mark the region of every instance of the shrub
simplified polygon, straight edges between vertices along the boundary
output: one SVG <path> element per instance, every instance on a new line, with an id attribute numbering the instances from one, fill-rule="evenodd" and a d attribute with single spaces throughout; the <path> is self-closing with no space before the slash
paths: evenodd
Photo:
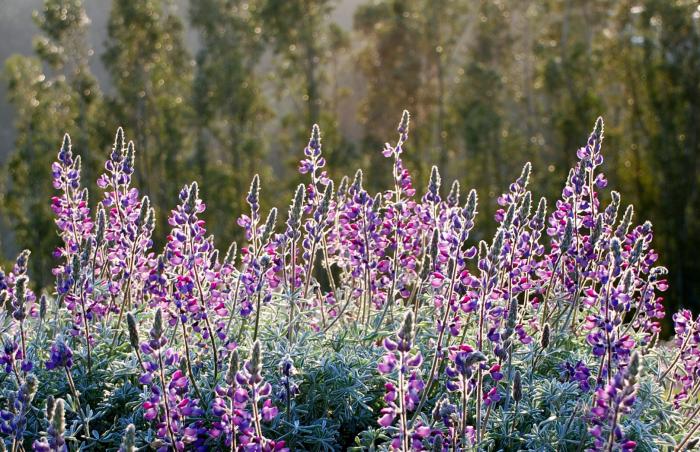
<path id="1" fill-rule="evenodd" d="M 51 202 L 63 246 L 56 250 L 55 286 L 39 297 L 30 287 L 27 272 L 28 250 L 20 254 L 10 273 L 0 275 L 0 318 L 3 335 L 0 429 L 4 447 L 16 450 L 119 449 L 275 451 L 279 450 L 684 450 L 698 442 L 700 326 L 688 310 L 674 314 L 675 336 L 671 347 L 659 341 L 666 270 L 657 266 L 650 222 L 634 226 L 632 206 L 622 209 L 620 194 L 611 191 L 611 203 L 601 203 L 603 122 L 599 119 L 549 214 L 545 199 L 535 200 L 528 188 L 530 163 L 498 199 L 497 229 L 490 243 L 470 240 L 479 204 L 474 189 L 463 199 L 456 181 L 445 196 L 438 168 L 433 168 L 425 193 L 419 197 L 401 157 L 409 129 L 409 115 L 404 111 L 397 141 L 382 150 L 392 167 L 394 187 L 380 194 L 366 192 L 361 171 L 335 185 L 325 174 L 320 131 L 315 125 L 299 168 L 310 180 L 297 188 L 283 223 L 276 208 L 260 212 L 260 179 L 254 175 L 246 201 L 250 209 L 238 219 L 246 240 L 221 254 L 200 215 L 206 210 L 196 182 L 184 186 L 169 217 L 167 244 L 160 253 L 153 249 L 154 209 L 132 184 L 136 149 L 120 128 L 98 185 L 104 195 L 93 210 L 80 178 L 80 157 L 73 155 L 67 135 L 52 168 L 57 195 Z"/>

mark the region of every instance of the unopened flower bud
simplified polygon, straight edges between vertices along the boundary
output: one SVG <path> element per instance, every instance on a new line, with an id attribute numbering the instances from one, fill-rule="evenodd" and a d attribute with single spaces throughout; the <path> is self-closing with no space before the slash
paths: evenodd
<path id="1" fill-rule="evenodd" d="M 155 314 L 153 326 L 152 335 L 154 339 L 160 339 L 163 333 L 163 328 L 162 311 L 159 307 Z"/>
<path id="2" fill-rule="evenodd" d="M 55 406 L 55 400 L 53 396 L 54 395 L 48 395 L 46 399 L 46 415 L 48 420 L 50 421 L 52 420 Z"/>
<path id="3" fill-rule="evenodd" d="M 467 201 L 464 208 L 462 212 L 464 218 L 468 221 L 473 221 L 476 214 L 476 210 L 478 201 L 478 196 L 476 190 L 473 189 L 469 192 Z"/>
<path id="4" fill-rule="evenodd" d="M 562 254 L 566 253 L 569 249 L 571 245 L 573 238 L 573 223 L 571 218 L 567 218 L 567 221 L 564 233 L 560 245 L 560 251 Z"/>
<path id="5" fill-rule="evenodd" d="M 229 363 L 225 379 L 228 385 L 232 385 L 235 381 L 235 376 L 239 369 L 239 353 L 237 349 L 233 349 L 229 358 Z"/>
<path id="6" fill-rule="evenodd" d="M 234 266 L 237 253 L 237 244 L 236 242 L 232 242 L 229 247 L 224 258 L 224 264 L 227 265 Z"/>
<path id="7" fill-rule="evenodd" d="M 126 316 L 130 344 L 134 350 L 138 350 L 139 346 L 139 336 L 138 332 L 137 325 L 134 315 L 129 311 Z"/>
<path id="8" fill-rule="evenodd" d="M 522 390 L 522 383 L 521 376 L 520 372 L 516 370 L 513 379 L 513 386 L 512 395 L 514 400 L 518 403 L 522 400 L 523 393 Z"/>
<path id="9" fill-rule="evenodd" d="M 249 371 L 254 380 L 255 379 L 259 378 L 261 373 L 262 367 L 262 363 L 261 348 L 260 341 L 256 340 L 253 345 L 250 356 L 250 367 Z"/>
<path id="10" fill-rule="evenodd" d="M 319 212 L 323 218 L 328 213 L 333 196 L 334 192 L 334 186 L 333 181 L 329 181 L 329 182 L 324 191 L 319 208 Z"/>
<path id="11" fill-rule="evenodd" d="M 259 206 L 259 200 L 260 184 L 259 175 L 255 174 L 252 180 L 246 200 L 249 205 L 250 205 L 253 212 L 257 213 Z"/>
<path id="12" fill-rule="evenodd" d="M 45 294 L 42 294 L 39 304 L 39 319 L 44 320 L 46 316 L 47 310 L 47 298 Z"/>
<path id="13" fill-rule="evenodd" d="M 268 242 L 274 231 L 277 217 L 277 208 L 273 207 L 268 214 L 264 227 L 261 238 L 261 242 L 264 246 Z"/>
<path id="14" fill-rule="evenodd" d="M 629 204 L 627 208 L 619 225 L 615 232 L 616 237 L 617 237 L 621 240 L 623 240 L 628 231 L 631 224 L 634 212 L 633 205 Z"/>
<path id="15" fill-rule="evenodd" d="M 348 189 L 349 184 L 349 180 L 347 176 L 343 176 L 339 185 L 336 195 L 339 198 L 343 198 L 345 195 Z"/>
<path id="16" fill-rule="evenodd" d="M 613 191 L 611 193 L 611 202 L 605 210 L 605 220 L 606 224 L 611 226 L 616 220 L 619 207 L 620 203 L 620 196 L 619 192 Z"/>
<path id="17" fill-rule="evenodd" d="M 532 197 L 531 192 L 527 191 L 524 195 L 522 201 L 518 210 L 517 215 L 519 225 L 523 225 L 527 220 L 530 214 L 532 201 Z"/>
<path id="18" fill-rule="evenodd" d="M 540 198 L 536 212 L 533 219 L 532 226 L 535 230 L 540 230 L 544 227 L 547 207 L 547 202 L 545 198 Z"/>
<path id="19" fill-rule="evenodd" d="M 460 185 L 458 181 L 454 180 L 451 186 L 450 191 L 446 199 L 446 201 L 449 207 L 454 207 L 459 204 L 460 190 Z"/>
<path id="20" fill-rule="evenodd" d="M 397 333 L 398 337 L 404 341 L 410 344 L 413 336 L 413 330 L 414 326 L 413 315 L 412 311 L 408 311 L 405 316 L 401 327 Z"/>
<path id="21" fill-rule="evenodd" d="M 531 172 L 531 168 L 532 166 L 530 162 L 526 162 L 522 169 L 521 174 L 516 181 L 516 182 L 522 189 L 526 188 L 529 182 L 529 180 Z"/>
<path id="22" fill-rule="evenodd" d="M 407 135 L 409 131 L 410 119 L 410 114 L 407 110 L 403 110 L 401 120 L 397 130 L 402 136 L 406 136 Z"/>
<path id="23" fill-rule="evenodd" d="M 124 435 L 119 452 L 136 452 L 135 441 L 135 428 L 134 424 L 129 424 L 125 430 Z"/>
<path id="24" fill-rule="evenodd" d="M 546 349 L 549 346 L 550 342 L 550 337 L 551 331 L 549 323 L 545 323 L 544 327 L 543 328 L 541 336 L 540 345 L 542 349 Z"/>
<path id="25" fill-rule="evenodd" d="M 435 202 L 439 202 L 440 199 L 439 194 L 441 183 L 441 178 L 437 166 L 432 166 L 431 171 L 428 187 L 428 200 Z"/>
<path id="26" fill-rule="evenodd" d="M 439 436 L 436 436 L 433 444 L 433 452 L 442 452 L 443 450 L 443 438 L 441 435 L 437 435 Z"/>
<path id="27" fill-rule="evenodd" d="M 351 192 L 353 193 L 357 193 L 361 191 L 362 189 L 363 177 L 363 173 L 361 169 L 358 169 L 355 174 L 354 179 L 351 186 Z"/>
<path id="28" fill-rule="evenodd" d="M 63 399 L 58 399 L 56 400 L 51 421 L 56 436 L 63 436 L 65 429 L 65 416 L 64 403 Z"/>

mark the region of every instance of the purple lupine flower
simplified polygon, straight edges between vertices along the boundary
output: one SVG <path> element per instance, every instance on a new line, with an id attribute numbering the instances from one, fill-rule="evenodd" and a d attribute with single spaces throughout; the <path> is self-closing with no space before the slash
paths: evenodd
<path id="1" fill-rule="evenodd" d="M 469 425 L 467 417 L 469 401 L 477 384 L 475 371 L 487 360 L 486 356 L 482 353 L 465 344 L 451 347 L 447 352 L 448 364 L 445 370 L 448 379 L 445 384 L 448 392 L 458 392 L 460 403 L 451 410 L 452 415 L 447 418 L 444 412 L 448 406 L 443 404 L 437 409 L 441 412 L 440 417 L 449 431 L 448 438 L 456 445 L 461 444 L 465 449 L 470 447 L 473 443 L 473 426 Z M 469 444 L 462 444 L 465 434 Z M 493 370 L 497 372 L 501 368 Z"/>
<path id="2" fill-rule="evenodd" d="M 589 391 L 591 387 L 591 370 L 581 361 L 577 361 L 575 365 L 567 361 L 560 365 L 563 380 L 577 383 L 580 389 L 585 392 Z"/>
<path id="3" fill-rule="evenodd" d="M 60 335 L 51 346 L 49 359 L 46 361 L 45 365 L 48 370 L 52 370 L 61 368 L 70 369 L 73 365 L 73 352 L 70 347 Z"/>
<path id="4" fill-rule="evenodd" d="M 180 368 L 169 374 L 173 366 L 179 366 L 181 361 L 179 356 L 173 348 L 165 348 L 169 340 L 164 336 L 162 310 L 159 308 L 156 312 L 153 325 L 149 333 L 149 340 L 140 343 L 140 350 L 144 358 L 144 372 L 138 381 L 148 389 L 147 399 L 143 402 L 144 418 L 148 421 L 156 421 L 156 434 L 165 444 L 158 450 L 164 452 L 168 450 L 185 450 L 186 446 L 196 444 L 199 438 L 199 421 L 188 422 L 189 419 L 199 417 L 204 413 L 198 406 L 198 400 L 189 396 L 189 388 L 190 380 Z"/>
<path id="5" fill-rule="evenodd" d="M 392 447 L 401 450 L 412 450 L 414 441 L 418 442 L 430 432 L 417 431 L 415 425 L 410 426 L 408 420 L 408 413 L 415 410 L 420 401 L 422 392 L 425 388 L 425 384 L 422 379 L 420 369 L 423 360 L 420 351 L 411 354 L 413 344 L 414 334 L 413 313 L 408 311 L 399 330 L 397 331 L 395 339 L 385 338 L 383 342 L 384 347 L 387 352 L 378 365 L 378 371 L 386 378 L 384 399 L 386 406 L 380 410 L 381 415 L 378 421 L 379 425 L 392 431 Z M 394 421 L 399 418 L 397 427 L 393 428 Z"/>
<path id="6" fill-rule="evenodd" d="M 78 252 L 84 237 L 92 232 L 93 226 L 87 201 L 87 192 L 81 188 L 80 177 L 81 164 L 80 157 L 73 158 L 71 141 L 69 135 L 65 133 L 62 145 L 58 153 L 57 161 L 52 164 L 53 187 L 62 192 L 60 196 L 52 197 L 51 207 L 56 217 L 55 222 L 64 243 L 63 247 L 57 250 L 56 254 L 65 257 L 69 256 Z"/>
<path id="7" fill-rule="evenodd" d="M 279 363 L 278 368 L 281 376 L 280 381 L 281 388 L 277 393 L 277 398 L 284 402 L 288 402 L 299 394 L 299 386 L 293 378 L 297 371 L 291 358 L 289 355 L 285 355 Z"/>
<path id="8" fill-rule="evenodd" d="M 593 426 L 589 428 L 589 432 L 594 438 L 593 442 L 595 449 L 588 450 L 612 450 L 616 446 L 623 451 L 631 451 L 636 449 L 636 443 L 626 437 L 621 421 L 622 416 L 630 411 L 636 400 L 637 384 L 641 366 L 639 355 L 635 352 L 629 362 L 628 366 L 618 372 L 611 381 L 603 388 L 599 388 L 596 392 L 595 404 L 590 411 L 590 415 Z"/>
<path id="9" fill-rule="evenodd" d="M 94 239 L 94 247 L 101 249 L 96 258 L 100 265 L 106 267 L 107 280 L 99 282 L 106 285 L 107 293 L 113 295 L 122 294 L 121 303 L 108 303 L 108 297 L 93 299 L 89 307 L 99 315 L 111 306 L 112 311 L 119 311 L 121 320 L 124 305 L 132 305 L 140 299 L 133 295 L 139 293 L 145 285 L 152 266 L 156 263 L 150 250 L 153 244 L 151 237 L 155 223 L 155 215 L 147 197 L 140 197 L 138 189 L 131 186 L 134 169 L 135 147 L 133 142 L 126 142 L 123 129 L 119 128 L 116 133 L 115 140 L 110 157 L 105 164 L 105 171 L 98 180 L 97 185 L 104 190 L 104 198 L 101 203 L 101 207 L 105 211 L 98 210 L 98 226 Z M 101 275 L 102 269 L 98 266 L 94 272 Z M 86 283 L 90 283 L 93 278 L 87 278 Z"/>
<path id="10" fill-rule="evenodd" d="M 216 260 L 212 260 L 212 256 L 216 254 L 212 238 L 206 236 L 205 222 L 198 217 L 207 208 L 199 196 L 198 184 L 194 182 L 182 188 L 179 194 L 180 204 L 171 213 L 168 222 L 172 228 L 164 251 L 165 261 L 165 273 L 172 275 L 167 282 L 170 286 L 171 297 L 165 296 L 163 301 L 174 323 L 180 322 L 186 324 L 183 334 L 190 328 L 196 333 L 198 347 L 208 352 L 213 361 L 215 377 L 218 372 L 219 357 L 220 351 L 217 343 L 225 338 L 228 313 L 225 303 L 225 294 L 220 290 L 224 285 Z"/>
<path id="11" fill-rule="evenodd" d="M 663 377 L 672 372 L 674 382 L 680 383 L 679 389 L 674 396 L 674 406 L 679 407 L 683 401 L 687 399 L 690 393 L 700 380 L 700 326 L 689 310 L 683 309 L 673 315 L 675 335 L 674 344 L 678 350 L 673 361 L 663 375 Z M 680 366 L 675 367 L 678 362 Z"/>
<path id="12" fill-rule="evenodd" d="M 239 371 L 239 357 L 238 350 L 234 348 L 229 357 L 229 364 L 225 379 L 225 385 L 218 385 L 215 389 L 216 396 L 212 402 L 212 411 L 219 420 L 213 423 L 213 427 L 209 432 L 216 438 L 223 433 L 225 445 L 235 450 L 238 448 L 239 436 L 249 437 L 255 434 L 251 413 L 246 409 L 248 397 L 238 384 L 236 376 Z"/>
<path id="13" fill-rule="evenodd" d="M 312 277 L 312 272 L 317 250 L 323 239 L 327 228 L 332 222 L 329 217 L 329 213 L 334 192 L 334 185 L 325 172 L 321 170 L 325 165 L 325 159 L 322 155 L 321 135 L 318 125 L 314 125 L 308 144 L 304 150 L 305 159 L 301 161 L 299 169 L 302 174 L 309 173 L 311 181 L 307 186 L 305 199 L 306 205 L 304 211 L 311 214 L 304 222 L 303 227 L 305 234 L 301 242 L 303 251 L 301 258 L 305 263 L 302 267 L 304 283 L 301 303 L 306 301 Z M 312 324 L 318 324 L 317 320 L 312 320 Z M 314 300 L 318 303 L 322 303 L 322 300 Z M 320 188 L 325 186 L 322 193 Z"/>
<path id="14" fill-rule="evenodd" d="M 30 411 L 32 402 L 36 394 L 38 387 L 38 379 L 32 374 L 28 374 L 17 390 L 10 393 L 5 402 L 6 406 L 0 409 L 0 432 L 16 441 L 21 442 L 25 435 L 27 424 L 27 416 Z"/>
<path id="15" fill-rule="evenodd" d="M 21 349 L 17 340 L 6 337 L 3 340 L 3 345 L 2 354 L 0 354 L 0 365 L 3 365 L 5 372 L 9 374 L 16 370 L 16 363 L 22 362 L 23 358 Z"/>
<path id="16" fill-rule="evenodd" d="M 239 435 L 239 443 L 244 450 L 278 451 L 288 451 L 283 441 L 273 441 L 263 436 L 262 427 L 262 422 L 271 422 L 278 414 L 278 410 L 272 403 L 270 396 L 272 392 L 271 385 L 263 380 L 262 373 L 262 355 L 260 341 L 255 341 L 251 350 L 250 358 L 236 374 L 235 381 L 238 386 L 233 397 L 234 402 L 243 409 L 250 408 L 250 418 L 241 417 L 237 428 L 244 429 L 244 423 L 252 423 L 251 433 Z"/>

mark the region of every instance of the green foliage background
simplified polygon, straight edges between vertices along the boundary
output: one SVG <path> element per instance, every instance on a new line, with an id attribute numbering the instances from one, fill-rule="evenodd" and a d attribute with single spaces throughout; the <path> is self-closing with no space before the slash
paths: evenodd
<path id="1" fill-rule="evenodd" d="M 381 156 L 382 137 L 391 136 L 401 109 L 410 109 L 415 127 L 406 161 L 422 186 L 432 163 L 438 162 L 444 180 L 458 179 L 464 187 L 476 187 L 482 200 L 490 200 L 481 212 L 492 212 L 495 199 L 525 160 L 533 161 L 535 191 L 554 196 L 592 122 L 599 115 L 605 115 L 608 175 L 637 208 L 637 216 L 655 222 L 661 262 L 670 268 L 671 289 L 667 307 L 700 306 L 700 264 L 692 244 L 700 241 L 700 10 L 694 0 L 198 0 L 114 0 L 110 3 L 104 43 L 95 42 L 86 8 L 80 0 L 45 0 L 32 19 L 38 29 L 31 55 L 13 55 L 4 61 L 3 80 L 6 98 L 13 110 L 12 122 L 0 127 L 14 129 L 14 143 L 2 143 L 0 218 L 3 253 L 8 260 L 21 248 L 33 249 L 32 278 L 40 285 L 51 284 L 51 252 L 57 243 L 50 208 L 50 166 L 64 131 L 72 134 L 76 151 L 83 156 L 85 181 L 95 180 L 117 125 L 123 125 L 137 145 L 137 183 L 157 206 L 174 206 L 179 188 L 192 179 L 200 180 L 208 210 L 207 221 L 222 247 L 241 233 L 235 224 L 250 178 L 260 172 L 269 203 L 287 199 L 298 180 L 295 168 L 312 122 L 321 125 L 331 177 L 351 172 L 360 165 L 371 169 L 366 182 L 371 189 L 385 186 L 391 169 Z M 491 230 L 489 218 L 479 218 L 477 236 Z M 156 237 L 162 241 L 166 211 L 161 209 Z M 92 71 L 97 63 L 109 73 L 100 83 Z M 11 17 L 29 28 L 32 17 Z"/>

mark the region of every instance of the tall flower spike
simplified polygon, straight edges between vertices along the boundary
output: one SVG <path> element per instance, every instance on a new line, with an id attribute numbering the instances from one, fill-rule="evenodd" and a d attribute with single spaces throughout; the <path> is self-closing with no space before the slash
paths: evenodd
<path id="1" fill-rule="evenodd" d="M 53 429 L 53 435 L 56 440 L 62 437 L 65 431 L 65 414 L 64 403 L 63 399 L 58 398 L 55 403 L 53 410 L 53 413 L 51 421 L 51 425 Z"/>
<path id="2" fill-rule="evenodd" d="M 382 343 L 386 352 L 376 368 L 387 380 L 385 384 L 386 392 L 384 399 L 387 405 L 380 411 L 379 426 L 386 428 L 391 426 L 398 416 L 398 435 L 393 438 L 391 445 L 394 450 L 414 450 L 412 443 L 420 444 L 421 440 L 426 437 L 430 429 L 424 428 L 418 422 L 410 426 L 408 412 L 415 410 L 419 402 L 421 393 L 426 388 L 419 371 L 423 361 L 420 351 L 411 355 L 412 344 L 414 336 L 414 320 L 412 311 L 407 311 L 401 325 L 396 333 L 395 340 L 387 337 Z"/>
<path id="3" fill-rule="evenodd" d="M 507 211 L 502 222 L 502 227 L 506 229 L 507 231 L 513 224 L 514 219 L 515 221 L 516 211 L 516 204 L 512 202 L 509 206 Z"/>
<path id="4" fill-rule="evenodd" d="M 637 443 L 626 437 L 620 421 L 621 416 L 631 411 L 636 401 L 639 376 L 641 372 L 641 364 L 638 352 L 634 351 L 630 357 L 627 367 L 619 370 L 612 380 L 604 387 L 599 388 L 596 392 L 595 401 L 590 413 L 593 426 L 589 428 L 589 432 L 592 436 L 595 450 L 620 450 L 624 452 L 635 450 Z M 680 447 L 683 443 L 674 450 L 685 450 Z"/>
<path id="5" fill-rule="evenodd" d="M 155 314 L 152 329 L 150 333 L 152 339 L 157 341 L 161 340 L 163 332 L 163 326 L 162 311 L 159 307 Z M 153 347 L 154 349 L 157 347 Z"/>

